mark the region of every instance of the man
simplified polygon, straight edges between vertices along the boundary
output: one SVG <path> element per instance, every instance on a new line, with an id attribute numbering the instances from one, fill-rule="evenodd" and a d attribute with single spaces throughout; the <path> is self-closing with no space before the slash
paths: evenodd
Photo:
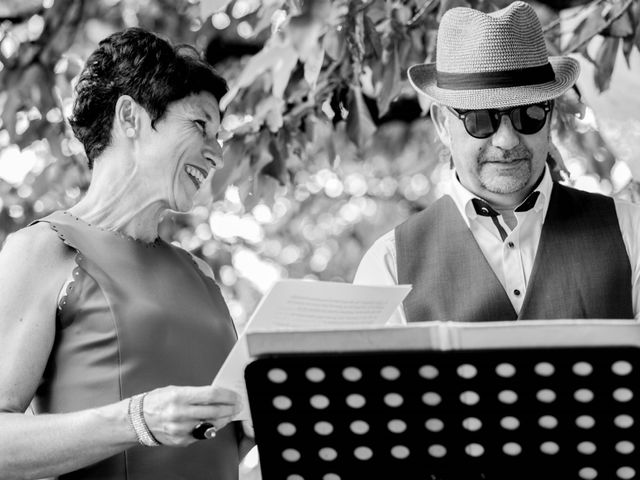
<path id="1" fill-rule="evenodd" d="M 435 320 L 472 321 L 569 318 L 638 318 L 640 314 L 639 284 L 640 268 L 639 210 L 636 206 L 552 183 L 546 161 L 550 146 L 550 129 L 554 100 L 572 86 L 580 73 L 576 60 L 566 57 L 548 57 L 540 24 L 531 6 L 519 1 L 490 15 L 467 8 L 453 8 L 443 16 L 438 34 L 437 62 L 412 66 L 407 73 L 414 89 L 432 99 L 431 115 L 442 143 L 450 149 L 453 167 L 449 193 L 378 240 L 364 256 L 353 282 L 371 284 L 413 284 L 412 291 L 389 323 Z"/>

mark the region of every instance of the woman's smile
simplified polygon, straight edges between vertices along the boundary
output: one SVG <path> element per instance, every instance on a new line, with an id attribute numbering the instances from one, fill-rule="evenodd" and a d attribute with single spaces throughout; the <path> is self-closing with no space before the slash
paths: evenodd
<path id="1" fill-rule="evenodd" d="M 186 164 L 184 168 L 188 176 L 195 185 L 198 190 L 206 178 L 208 174 L 205 170 L 192 164 Z"/>

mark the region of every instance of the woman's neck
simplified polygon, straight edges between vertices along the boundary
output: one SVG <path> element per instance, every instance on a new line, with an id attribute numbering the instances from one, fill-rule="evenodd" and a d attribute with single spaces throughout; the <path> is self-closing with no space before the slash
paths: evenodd
<path id="1" fill-rule="evenodd" d="M 87 222 L 100 228 L 115 231 L 136 239 L 147 242 L 154 241 L 158 235 L 158 224 L 168 207 L 157 192 L 157 188 L 145 181 L 139 173 L 135 162 L 126 160 L 121 156 L 103 154 L 95 164 L 91 183 L 85 196 L 77 204 L 70 208 L 69 212 Z"/>

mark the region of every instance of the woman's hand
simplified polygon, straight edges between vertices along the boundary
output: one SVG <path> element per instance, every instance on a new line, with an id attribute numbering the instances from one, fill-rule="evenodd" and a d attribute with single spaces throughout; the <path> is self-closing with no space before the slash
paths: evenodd
<path id="1" fill-rule="evenodd" d="M 196 425 L 203 421 L 213 424 L 218 431 L 222 428 L 241 410 L 240 396 L 232 391 L 208 385 L 200 387 L 186 387 L 170 386 L 153 390 L 148 393 L 144 400 L 143 414 L 148 427 L 155 438 L 163 445 L 176 446 L 186 446 L 198 441 L 192 435 L 192 431 Z"/>

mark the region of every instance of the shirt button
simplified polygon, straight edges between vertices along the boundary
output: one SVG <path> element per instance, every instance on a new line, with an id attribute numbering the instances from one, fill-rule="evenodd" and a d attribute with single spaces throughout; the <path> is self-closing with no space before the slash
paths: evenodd
<path id="1" fill-rule="evenodd" d="M 515 289 L 513 292 L 516 296 L 520 296 L 521 293 L 519 289 Z"/>
<path id="2" fill-rule="evenodd" d="M 508 241 L 508 247 L 510 248 L 514 248 L 515 246 L 515 244 L 514 243 L 510 241 L 509 243 Z"/>
<path id="3" fill-rule="evenodd" d="M 488 214 L 489 212 L 487 208 L 483 207 L 480 209 L 483 214 Z"/>

